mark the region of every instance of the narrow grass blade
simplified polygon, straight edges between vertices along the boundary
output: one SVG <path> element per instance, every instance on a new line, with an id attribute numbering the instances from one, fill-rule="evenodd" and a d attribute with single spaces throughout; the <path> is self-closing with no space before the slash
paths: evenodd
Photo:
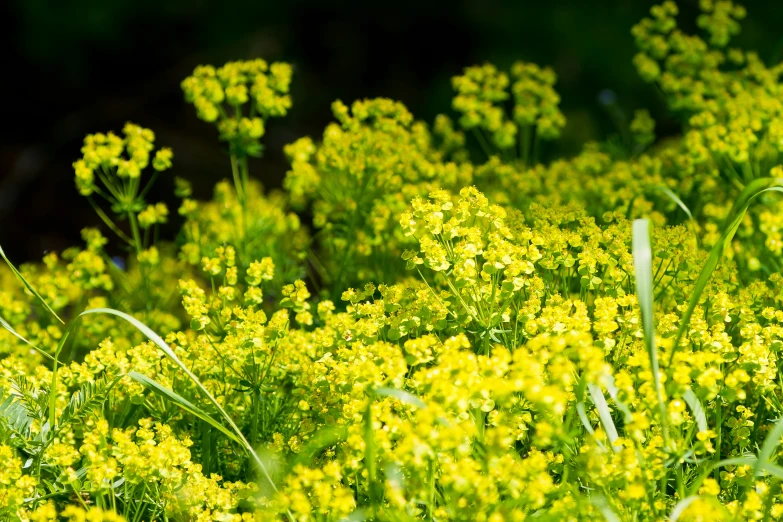
<path id="1" fill-rule="evenodd" d="M 697 247 L 700 243 L 698 232 L 698 226 L 690 210 L 680 198 L 669 188 L 661 185 L 652 188 L 655 190 L 662 192 L 672 200 L 677 206 L 683 210 L 688 217 L 697 245 Z"/>
<path id="2" fill-rule="evenodd" d="M 763 465 L 763 470 L 767 472 L 775 477 L 780 480 L 783 480 L 783 467 L 769 462 Z"/>
<path id="3" fill-rule="evenodd" d="M 374 388 L 375 395 L 395 398 L 401 402 L 415 407 L 421 409 L 425 409 L 426 405 L 423 401 L 414 395 L 406 391 L 387 387 Z"/>
<path id="4" fill-rule="evenodd" d="M 757 466 L 758 460 L 755 456 L 749 455 L 737 457 L 722 460 L 710 465 L 705 466 L 701 474 L 690 486 L 690 495 L 696 494 L 704 481 L 715 470 L 727 466 L 741 466 L 739 465 Z"/>
<path id="5" fill-rule="evenodd" d="M 763 443 L 758 455 L 757 461 L 755 467 L 755 474 L 758 475 L 766 465 L 771 463 L 771 459 L 781 441 L 781 437 L 783 437 L 783 419 L 779 419 L 776 423 L 772 430 L 768 434 Z"/>
<path id="6" fill-rule="evenodd" d="M 14 328 L 1 317 L 0 318 L 0 325 L 9 332 L 23 342 L 32 348 L 37 352 L 49 360 L 54 361 L 54 358 L 49 354 L 29 341 L 18 333 Z"/>
<path id="7" fill-rule="evenodd" d="M 692 213 L 682 200 L 670 189 L 664 186 L 658 186 L 653 188 L 662 192 L 665 194 L 681 208 L 686 214 L 690 220 L 694 220 Z"/>
<path id="8" fill-rule="evenodd" d="M 610 410 L 604 395 L 600 388 L 593 384 L 588 384 L 588 390 L 591 397 L 596 408 L 603 427 L 611 446 L 616 452 L 621 450 L 615 443 L 619 437 L 616 427 L 611 416 Z"/>
<path id="9" fill-rule="evenodd" d="M 296 455 L 295 459 L 290 463 L 289 467 L 293 468 L 296 464 L 302 464 L 308 466 L 312 464 L 313 459 L 325 449 L 345 441 L 348 436 L 348 429 L 344 426 L 328 426 L 316 432 L 306 446 L 300 451 Z"/>
<path id="10" fill-rule="evenodd" d="M 706 432 L 708 428 L 705 412 L 700 401 L 691 388 L 687 388 L 683 396 L 683 398 L 690 408 L 694 416 L 695 421 L 700 432 Z"/>
<path id="11" fill-rule="evenodd" d="M 153 379 L 143 374 L 133 371 L 126 375 L 151 391 L 173 403 L 185 411 L 207 423 L 221 432 L 234 442 L 241 444 L 241 442 L 236 435 L 220 423 L 215 420 L 205 412 L 172 390 L 164 386 Z"/>
<path id="12" fill-rule="evenodd" d="M 576 390 L 576 400 L 577 398 L 576 408 L 577 414 L 584 428 L 595 440 L 597 444 L 602 450 L 606 451 L 606 449 L 602 442 L 595 437 L 595 432 L 586 414 L 584 399 L 585 392 L 587 385 L 584 376 L 580 381 L 579 385 Z"/>
<path id="13" fill-rule="evenodd" d="M 676 504 L 672 510 L 669 519 L 670 522 L 676 522 L 679 518 L 687 509 L 691 504 L 700 498 L 697 494 L 693 496 L 690 496 L 683 499 Z"/>
<path id="14" fill-rule="evenodd" d="M 768 191 L 783 192 L 783 178 L 760 178 L 749 183 L 742 192 L 734 204 L 723 227 L 723 231 L 719 240 L 711 250 L 708 259 L 699 276 L 690 297 L 687 308 L 680 321 L 680 325 L 676 334 L 669 359 L 670 365 L 679 347 L 679 343 L 685 331 L 689 326 L 691 316 L 701 297 L 713 272 L 731 243 L 734 236 L 742 221 L 749 206 L 755 198 Z"/>
<path id="15" fill-rule="evenodd" d="M 592 499 L 591 501 L 599 510 L 607 522 L 621 522 L 618 516 L 610 506 L 604 497 L 598 496 Z"/>
<path id="16" fill-rule="evenodd" d="M 665 444 L 668 448 L 668 441 L 667 414 L 659 372 L 659 365 L 655 340 L 655 331 L 653 301 L 653 288 L 652 255 L 649 230 L 650 226 L 648 220 L 641 219 L 633 221 L 633 231 L 632 248 L 633 254 L 637 296 L 641 312 L 644 339 L 658 400 Z"/>
<path id="17" fill-rule="evenodd" d="M 584 427 L 589 434 L 595 436 L 595 432 L 588 419 L 586 415 L 585 407 L 583 402 L 578 402 L 576 406 L 578 415 Z"/>
<path id="18" fill-rule="evenodd" d="M 632 413 L 626 404 L 619 400 L 618 395 L 618 391 L 613 378 L 611 375 L 606 375 L 603 379 L 608 392 L 618 409 L 623 413 L 624 421 L 627 425 L 632 422 Z"/>
<path id="19" fill-rule="evenodd" d="M 363 522 L 367 519 L 367 515 L 363 509 L 359 509 L 354 511 L 345 518 L 341 522 Z"/>
<path id="20" fill-rule="evenodd" d="M 1 247 L 0 248 L 0 255 L 15 275 L 30 292 L 41 301 L 44 306 L 61 324 L 65 324 L 64 322 L 49 305 L 43 298 L 22 275 L 10 261 Z"/>
<path id="21" fill-rule="evenodd" d="M 258 467 L 274 491 L 278 491 L 276 486 L 267 468 L 254 449 L 244 436 L 237 425 L 220 404 L 204 386 L 197 377 L 177 356 L 168 344 L 157 334 L 148 327 L 133 317 L 117 310 L 108 308 L 97 308 L 84 311 L 78 317 L 93 314 L 106 314 L 118 317 L 128 322 L 143 334 L 159 348 L 179 367 L 214 406 L 229 425 L 239 441 Z"/>
<path id="22" fill-rule="evenodd" d="M 49 397 L 49 424 L 53 430 L 55 428 L 56 414 L 57 383 L 59 356 L 73 328 L 76 326 L 77 322 L 74 320 L 69 324 L 58 343 L 58 345 L 54 353 L 52 374 Z"/>
<path id="23" fill-rule="evenodd" d="M 367 472 L 368 487 L 367 488 L 371 503 L 380 502 L 380 493 L 377 482 L 376 465 L 376 446 L 373 422 L 372 408 L 374 397 L 370 396 L 364 414 L 363 421 L 365 449 L 364 455 L 365 465 Z"/>

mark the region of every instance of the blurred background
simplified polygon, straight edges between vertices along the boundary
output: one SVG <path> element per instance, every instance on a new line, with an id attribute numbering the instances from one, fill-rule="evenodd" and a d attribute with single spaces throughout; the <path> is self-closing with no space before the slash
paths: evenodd
<path id="1" fill-rule="evenodd" d="M 162 176 L 148 199 L 172 202 L 173 175 L 192 180 L 197 198 L 208 198 L 215 182 L 230 175 L 229 163 L 213 126 L 197 120 L 194 109 L 183 102 L 179 84 L 198 64 L 222 65 L 225 61 L 259 57 L 290 62 L 296 67 L 292 91 L 295 106 L 288 117 L 268 122 L 265 157 L 251 163 L 251 174 L 270 188 L 279 187 L 288 167 L 281 147 L 306 134 L 318 139 L 331 118 L 330 103 L 337 98 L 347 102 L 366 97 L 385 96 L 403 101 L 417 118 L 430 122 L 439 113 L 450 113 L 450 78 L 466 66 L 489 61 L 505 68 L 518 59 L 552 66 L 559 77 L 557 86 L 568 123 L 563 138 L 548 150 L 551 155 L 574 154 L 585 140 L 607 138 L 618 131 L 613 118 L 598 99 L 615 98 L 619 109 L 630 117 L 634 109 L 648 108 L 658 122 L 659 135 L 677 133 L 677 125 L 666 119 L 664 106 L 654 87 L 639 80 L 630 61 L 635 51 L 629 30 L 654 3 L 644 0 L 589 0 L 517 1 L 483 0 L 364 2 L 308 0 L 290 1 L 122 0 L 5 0 L 0 3 L 0 19 L 9 21 L 0 40 L 4 75 L 0 87 L 0 243 L 14 261 L 38 260 L 46 252 L 77 244 L 81 227 L 100 223 L 85 199 L 77 195 L 71 163 L 78 158 L 85 133 L 119 131 L 127 120 L 155 130 L 158 146 L 172 146 L 175 155 L 172 176 Z M 735 44 L 756 49 L 766 62 L 780 60 L 783 49 L 783 14 L 777 1 L 755 0 L 744 3 L 750 13 Z M 680 0 L 681 26 L 694 31 L 698 0 Z"/>

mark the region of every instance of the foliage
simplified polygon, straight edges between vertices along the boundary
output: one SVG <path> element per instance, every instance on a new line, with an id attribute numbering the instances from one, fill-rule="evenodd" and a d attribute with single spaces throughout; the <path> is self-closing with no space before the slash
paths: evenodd
<path id="1" fill-rule="evenodd" d="M 783 65 L 766 67 L 750 52 L 726 48 L 745 10 L 726 1 L 704 1 L 698 23 L 707 39 L 678 30 L 675 4 L 666 1 L 632 30 L 640 51 L 634 62 L 643 81 L 655 82 L 682 123 L 682 137 L 657 141 L 654 122 L 642 108 L 624 131 L 630 139 L 587 144 L 578 156 L 540 163 L 540 147 L 556 139 L 564 125 L 552 70 L 518 62 L 507 74 L 488 64 L 468 68 L 454 79 L 456 124 L 444 114 L 430 126 L 415 119 L 401 103 L 382 98 L 332 106 L 335 119 L 318 142 L 305 136 L 284 148 L 292 164 L 281 192 L 267 193 L 250 178 L 247 157 L 260 155 L 266 120 L 287 113 L 292 67 L 259 60 L 201 67 L 182 83 L 186 98 L 227 144 L 232 181 L 218 181 L 212 201 L 194 201 L 187 182 L 177 179 L 182 232 L 169 242 L 155 229 L 169 217 L 165 206 L 145 202 L 158 173 L 175 167 L 171 150 L 154 148 L 152 131 L 129 123 L 122 134 L 90 135 L 74 168 L 80 193 L 105 199 L 109 209 L 94 205 L 104 224 L 129 248 L 126 259 L 109 258 L 106 238 L 96 229 L 84 230 L 85 245 L 0 273 L 0 485 L 0 514 L 8 520 L 297 520 L 768 520 L 783 519 L 783 468 L 778 463 L 783 432 L 780 352 L 783 348 L 783 294 L 781 226 Z"/>

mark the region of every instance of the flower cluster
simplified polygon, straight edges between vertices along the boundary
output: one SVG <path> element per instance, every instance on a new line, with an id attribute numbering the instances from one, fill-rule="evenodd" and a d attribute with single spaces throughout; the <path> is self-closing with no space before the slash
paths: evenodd
<path id="1" fill-rule="evenodd" d="M 438 187 L 456 188 L 469 184 L 472 178 L 472 169 L 469 164 L 444 161 L 442 151 L 435 147 L 433 137 L 425 124 L 415 121 L 410 113 L 401 103 L 386 99 L 355 101 L 350 108 L 340 102 L 334 102 L 332 109 L 338 123 L 330 124 L 324 132 L 322 143 L 317 147 L 310 138 L 303 138 L 285 147 L 292 166 L 284 182 L 294 204 L 301 208 L 305 203 L 312 202 L 313 225 L 320 230 L 318 236 L 326 258 L 315 260 L 325 279 L 329 280 L 337 290 L 361 282 L 394 279 L 400 268 L 389 265 L 388 259 L 397 257 L 407 242 L 396 226 L 401 212 L 412 197 L 421 196 Z M 445 137 L 452 135 L 442 129 Z"/>
<path id="2" fill-rule="evenodd" d="M 483 133 L 488 133 L 494 146 L 505 154 L 510 152 L 515 155 L 518 142 L 521 160 L 526 164 L 533 159 L 531 148 L 540 140 L 551 140 L 558 137 L 567 120 L 559 110 L 560 97 L 553 88 L 556 78 L 554 71 L 531 63 L 517 62 L 512 67 L 509 75 L 490 64 L 465 68 L 463 75 L 454 77 L 452 83 L 456 94 L 452 107 L 462 115 L 459 121 L 463 128 L 473 130 L 479 138 L 486 151 L 490 149 Z M 512 114 L 508 115 L 505 105 L 509 98 L 513 100 Z"/>
<path id="3" fill-rule="evenodd" d="M 683 114 L 692 129 L 685 136 L 685 146 L 695 162 L 711 162 L 731 182 L 741 186 L 762 175 L 777 162 L 777 157 L 783 149 L 783 128 L 780 124 L 783 108 L 779 79 L 783 71 L 783 65 L 767 67 L 755 53 L 726 48 L 731 37 L 739 32 L 739 20 L 745 16 L 745 8 L 728 1 L 700 1 L 702 12 L 696 23 L 710 36 L 707 42 L 697 35 L 689 35 L 680 30 L 675 19 L 679 9 L 671 1 L 651 9 L 651 18 L 644 18 L 632 31 L 640 51 L 633 60 L 644 80 L 657 83 L 666 95 L 673 111 Z"/>
<path id="4" fill-rule="evenodd" d="M 75 167 L 79 192 L 109 200 L 114 219 L 96 203 L 97 215 L 131 252 L 110 258 L 107 238 L 95 227 L 83 230 L 83 244 L 0 273 L 0 519 L 14 521 L 121 522 L 143 520 L 254 521 L 424 520 L 723 521 L 783 519 L 780 370 L 783 366 L 783 206 L 777 193 L 783 188 L 782 66 L 764 66 L 755 54 L 727 47 L 746 11 L 729 1 L 702 1 L 697 24 L 705 38 L 680 31 L 674 2 L 658 5 L 632 31 L 640 50 L 634 61 L 643 80 L 656 82 L 683 124 L 682 136 L 656 142 L 655 123 L 647 109 L 637 110 L 622 140 L 586 144 L 576 156 L 539 163 L 540 141 L 556 139 L 564 125 L 552 70 L 518 62 L 506 73 L 491 65 L 468 68 L 454 79 L 456 122 L 441 114 L 431 127 L 415 118 L 401 103 L 384 98 L 332 104 L 335 118 L 319 140 L 304 137 L 284 147 L 291 164 L 282 190 L 265 192 L 250 176 L 247 157 L 260 154 L 265 121 L 288 112 L 291 67 L 259 60 L 198 68 L 183 84 L 186 98 L 228 145 L 233 182 L 218 180 L 211 200 L 197 202 L 186 180 L 176 178 L 177 216 L 165 204 L 145 202 L 156 174 L 173 166 L 169 149 L 154 151 L 153 132 L 129 123 L 123 133 L 89 135 Z M 175 241 L 160 239 L 160 224 L 184 220 Z M 471 159 L 468 136 L 486 150 L 480 163 Z M 653 223 L 651 235 L 640 238 L 637 217 Z M 150 164 L 154 172 L 143 188 L 139 181 Z"/>
<path id="5" fill-rule="evenodd" d="M 230 62 L 218 68 L 211 66 L 199 66 L 181 84 L 186 101 L 194 105 L 199 118 L 207 122 L 216 122 L 221 140 L 227 142 L 237 151 L 250 156 L 258 156 L 263 152 L 260 140 L 265 132 L 265 122 L 268 118 L 285 116 L 292 104 L 289 92 L 293 72 L 290 64 L 279 62 L 268 64 L 265 60 L 257 59 L 240 62 Z"/>

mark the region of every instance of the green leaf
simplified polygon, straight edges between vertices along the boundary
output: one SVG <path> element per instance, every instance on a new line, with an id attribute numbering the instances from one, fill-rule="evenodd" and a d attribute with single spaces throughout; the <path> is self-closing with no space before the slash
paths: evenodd
<path id="1" fill-rule="evenodd" d="M 0 316 L 0 325 L 9 332 L 23 342 L 32 348 L 40 354 L 46 358 L 53 361 L 54 359 L 51 355 L 46 352 L 32 343 L 22 336 L 7 322 Z"/>
<path id="2" fill-rule="evenodd" d="M 23 440 L 27 440 L 30 435 L 30 429 L 34 419 L 28 415 L 27 409 L 18 396 L 10 394 L 0 404 L 0 418 L 2 418 L 6 427 Z"/>
<path id="3" fill-rule="evenodd" d="M 769 464 L 771 464 L 771 460 L 783 436 L 783 419 L 779 419 L 776 423 L 765 439 L 759 452 L 755 466 L 754 474 L 757 475 Z"/>
<path id="4" fill-rule="evenodd" d="M 689 326 L 691 316 L 699 301 L 713 272 L 731 243 L 736 232 L 739 227 L 750 204 L 755 198 L 768 191 L 783 192 L 783 178 L 760 178 L 749 183 L 742 192 L 734 204 L 723 227 L 723 231 L 719 240 L 713 247 L 692 291 L 686 310 L 680 320 L 680 325 L 676 334 L 669 359 L 670 365 L 679 346 L 680 341 L 685 331 Z"/>
<path id="5" fill-rule="evenodd" d="M 83 384 L 78 392 L 73 394 L 68 404 L 60 416 L 57 426 L 58 430 L 68 424 L 72 424 L 81 420 L 88 414 L 98 408 L 100 408 L 107 399 L 111 390 L 119 381 L 121 377 L 117 377 L 109 381 L 102 379 L 92 383 L 88 382 Z"/>
<path id="6" fill-rule="evenodd" d="M 374 394 L 378 396 L 392 397 L 403 403 L 413 406 L 420 409 L 425 409 L 426 405 L 423 401 L 414 395 L 406 391 L 387 387 L 374 388 Z"/>
<path id="7" fill-rule="evenodd" d="M 62 343 L 78 319 L 86 315 L 99 314 L 106 314 L 118 317 L 128 322 L 152 342 L 179 367 L 212 404 L 231 428 L 237 439 L 262 473 L 274 491 L 278 491 L 277 487 L 270 475 L 269 471 L 252 446 L 246 439 L 237 425 L 225 410 L 200 381 L 196 375 L 180 360 L 168 344 L 157 334 L 138 320 L 127 314 L 111 308 L 96 308 L 84 311 L 71 322 L 63 337 Z M 57 359 L 60 350 L 59 346 L 54 358 Z M 52 380 L 56 380 L 56 371 Z M 289 512 L 289 519 L 293 519 Z M 52 389 L 56 389 L 53 385 Z"/>
<path id="8" fill-rule="evenodd" d="M 665 186 L 661 185 L 652 188 L 652 190 L 657 190 L 662 192 L 678 205 L 687 215 L 698 247 L 700 242 L 698 233 L 698 226 L 690 210 L 685 204 L 672 190 Z"/>
<path id="9" fill-rule="evenodd" d="M 32 294 L 39 299 L 44 306 L 61 324 L 65 324 L 64 322 L 49 305 L 43 298 L 22 275 L 10 261 L 1 247 L 0 248 L 0 255 L 15 275 Z"/>
<path id="10" fill-rule="evenodd" d="M 763 470 L 772 475 L 778 479 L 783 479 L 783 467 L 767 462 L 769 463 L 764 464 L 762 468 Z"/>
<path id="11" fill-rule="evenodd" d="M 610 396 L 614 401 L 616 406 L 623 414 L 625 423 L 628 424 L 632 422 L 632 413 L 626 404 L 619 400 L 618 395 L 618 390 L 615 384 L 613 376 L 609 375 L 605 375 L 603 379 L 606 385 L 607 390 Z"/>
<path id="12" fill-rule="evenodd" d="M 59 356 L 71 332 L 77 324 L 77 320 L 73 320 L 68 326 L 59 341 L 55 351 L 53 365 L 49 397 L 49 424 L 52 428 L 55 426 L 57 389 L 58 361 Z"/>
<path id="13" fill-rule="evenodd" d="M 595 436 L 595 432 L 586 415 L 585 406 L 584 408 L 584 403 L 580 401 L 576 406 L 578 415 L 584 427 L 589 434 Z"/>
<path id="14" fill-rule="evenodd" d="M 595 432 L 586 414 L 584 400 L 585 390 L 587 387 L 586 379 L 582 376 L 576 390 L 576 397 L 577 401 L 576 406 L 576 410 L 579 418 L 583 426 L 588 433 L 595 438 Z M 596 442 L 603 451 L 607 450 L 600 440 L 596 439 Z"/>
<path id="15" fill-rule="evenodd" d="M 597 386 L 593 384 L 588 384 L 588 391 L 598 412 L 599 418 L 612 448 L 616 451 L 620 451 L 621 447 L 615 446 L 615 442 L 619 437 L 616 427 L 611 416 L 610 410 L 602 390 Z"/>
<path id="16" fill-rule="evenodd" d="M 696 395 L 691 388 L 687 388 L 683 396 L 683 398 L 690 408 L 694 416 L 698 428 L 700 432 L 704 432 L 708 430 L 708 427 L 705 413 L 701 403 Z"/>
<path id="17" fill-rule="evenodd" d="M 690 495 L 696 494 L 705 479 L 716 469 L 727 466 L 735 466 L 744 465 L 757 466 L 758 460 L 754 455 L 746 455 L 739 457 L 734 457 L 722 460 L 710 465 L 705 466 L 701 474 L 690 486 Z"/>
<path id="18" fill-rule="evenodd" d="M 234 433 L 218 422 L 198 407 L 172 390 L 164 386 L 153 379 L 143 374 L 133 371 L 131 371 L 126 375 L 156 394 L 168 400 L 185 411 L 207 423 L 221 432 L 235 442 L 241 444 L 241 442 Z"/>
<path id="19" fill-rule="evenodd" d="M 670 522 L 676 522 L 679 518 L 692 503 L 700 498 L 698 495 L 694 495 L 685 498 L 679 501 L 674 507 L 671 512 L 669 519 Z"/>
<path id="20" fill-rule="evenodd" d="M 638 219 L 633 222 L 633 233 L 632 246 L 636 284 L 637 297 L 641 311 L 644 341 L 650 364 L 657 396 L 663 430 L 664 444 L 668 448 L 667 414 L 660 377 L 655 335 L 652 261 L 652 254 L 649 231 L 650 227 L 648 220 Z"/>
<path id="21" fill-rule="evenodd" d="M 610 506 L 604 497 L 600 496 L 596 496 L 591 499 L 591 501 L 599 510 L 604 517 L 607 522 L 621 522 L 618 516 Z"/>
<path id="22" fill-rule="evenodd" d="M 289 464 L 289 468 L 299 465 L 312 466 L 314 458 L 325 449 L 333 446 L 346 440 L 348 436 L 348 429 L 344 426 L 326 426 L 315 433 L 305 447 L 297 453 L 295 457 Z"/>

